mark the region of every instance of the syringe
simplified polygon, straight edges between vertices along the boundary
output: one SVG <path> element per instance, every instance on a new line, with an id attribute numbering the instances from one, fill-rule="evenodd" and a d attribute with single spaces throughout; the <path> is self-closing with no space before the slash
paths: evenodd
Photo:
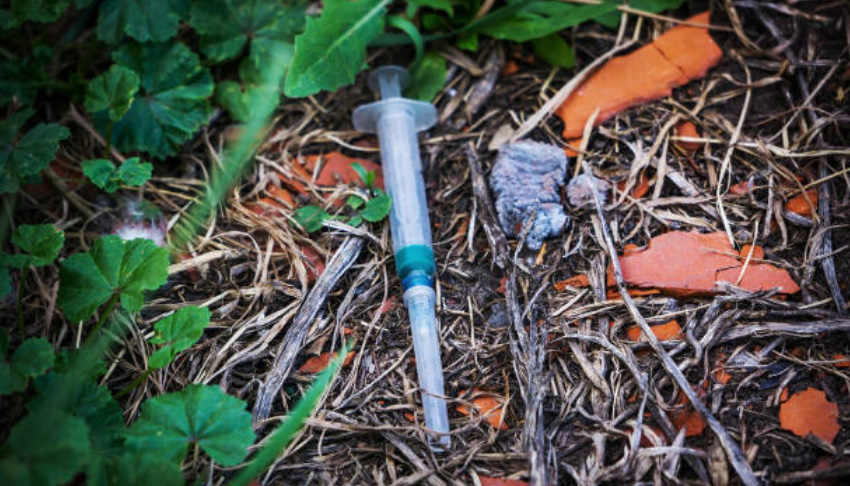
<path id="1" fill-rule="evenodd" d="M 392 200 L 390 223 L 397 272 L 404 287 L 404 301 L 410 317 L 418 377 L 422 391 L 422 398 L 426 427 L 436 434 L 435 448 L 444 448 L 450 445 L 449 429 L 436 317 L 433 278 L 435 266 L 427 204 L 422 172 L 417 133 L 434 125 L 438 119 L 434 105 L 401 97 L 401 90 L 408 80 L 407 70 L 398 66 L 384 66 L 373 71 L 370 76 L 370 87 L 380 95 L 381 100 L 358 107 L 353 114 L 354 127 L 358 130 L 378 134 L 385 185 Z"/>

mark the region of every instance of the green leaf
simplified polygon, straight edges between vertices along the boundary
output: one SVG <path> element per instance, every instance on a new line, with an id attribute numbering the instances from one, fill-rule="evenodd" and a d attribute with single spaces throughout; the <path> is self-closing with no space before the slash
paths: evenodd
<path id="1" fill-rule="evenodd" d="M 304 424 L 306 420 L 313 412 L 329 387 L 346 358 L 351 348 L 350 343 L 346 343 L 330 364 L 315 380 L 310 388 L 297 403 L 289 415 L 275 430 L 265 442 L 263 446 L 249 464 L 238 473 L 228 486 L 244 486 L 257 477 L 270 466 L 280 455 Z"/>
<path id="2" fill-rule="evenodd" d="M 248 42 L 262 44 L 265 40 L 290 43 L 303 26 L 306 8 L 302 6 L 283 7 L 279 2 L 267 0 L 203 0 L 193 2 L 190 17 L 190 25 L 200 34 L 201 50 L 211 60 L 218 62 L 234 58 L 242 52 Z"/>
<path id="3" fill-rule="evenodd" d="M 250 108 L 259 102 L 266 99 L 266 104 L 276 106 L 280 96 L 280 92 L 278 86 L 265 86 L 248 83 L 241 84 L 234 81 L 227 81 L 216 84 L 216 101 L 226 109 L 234 119 L 240 122 L 246 122 L 257 115 Z"/>
<path id="4" fill-rule="evenodd" d="M 109 193 L 112 193 L 117 190 L 119 186 L 116 175 L 117 171 L 114 165 L 110 160 L 104 159 L 93 159 L 82 163 L 81 166 L 84 174 L 93 184 Z"/>
<path id="5" fill-rule="evenodd" d="M 87 86 L 84 107 L 91 114 L 104 110 L 109 110 L 108 115 L 111 121 L 118 121 L 128 112 L 139 88 L 140 81 L 138 75 L 132 70 L 114 63 L 108 71 L 92 79 Z"/>
<path id="6" fill-rule="evenodd" d="M 99 386 L 89 377 L 74 371 L 58 372 L 54 371 L 35 380 L 35 384 L 38 394 L 27 402 L 27 408 L 31 414 L 37 414 L 48 408 L 64 412 L 83 419 L 89 429 L 92 450 L 99 456 L 117 452 L 123 443 L 124 423 L 122 409 L 105 387 Z M 91 352 L 90 348 L 85 351 Z"/>
<path id="7" fill-rule="evenodd" d="M 598 4 L 581 4 L 567 3 L 556 0 L 550 0 L 542 1 L 527 1 L 523 7 L 514 15 L 502 21 L 485 27 L 480 31 L 492 37 L 518 42 L 524 42 L 543 37 L 603 15 L 617 9 L 618 2 L 606 0 Z M 526 0 L 511 0 L 511 3 L 518 3 Z"/>
<path id="8" fill-rule="evenodd" d="M 70 321 L 77 322 L 86 319 L 91 316 L 98 307 L 108 301 L 113 294 L 119 294 L 122 307 L 131 312 L 140 310 L 143 303 L 143 292 L 156 289 L 166 282 L 168 274 L 169 254 L 166 249 L 157 247 L 151 240 L 137 239 L 126 242 L 117 236 L 109 235 L 97 239 L 89 252 L 74 254 L 61 263 L 60 282 L 57 301 Z"/>
<path id="9" fill-rule="evenodd" d="M 414 8 L 414 13 L 416 8 L 426 7 L 437 10 L 442 10 L 450 16 L 453 16 L 453 0 L 408 0 L 407 2 L 409 6 Z M 409 15 L 409 17 L 413 17 L 413 15 Z"/>
<path id="10" fill-rule="evenodd" d="M 149 180 L 152 174 L 153 167 L 151 163 L 144 162 L 138 157 L 133 157 L 125 160 L 121 165 L 117 172 L 117 177 L 128 186 L 140 186 Z"/>
<path id="11" fill-rule="evenodd" d="M 305 32 L 296 37 L 295 52 L 285 84 L 285 95 L 292 97 L 306 97 L 323 90 L 333 91 L 342 86 L 353 83 L 355 75 L 364 67 L 367 44 L 382 33 L 386 6 L 390 0 L 361 0 L 357 1 L 337 0 L 326 0 L 321 18 L 307 18 Z"/>
<path id="12" fill-rule="evenodd" d="M 424 53 L 424 41 L 418 28 L 414 23 L 399 15 L 391 15 L 386 18 L 387 25 L 402 31 L 410 38 L 414 45 L 415 49 L 415 56 L 413 64 L 418 64 L 421 60 Z"/>
<path id="13" fill-rule="evenodd" d="M 0 262 L 0 299 L 10 294 L 12 289 L 11 286 L 11 278 L 10 273 L 7 266 Z"/>
<path id="14" fill-rule="evenodd" d="M 317 206 L 310 205 L 300 208 L 294 212 L 294 216 L 295 220 L 303 229 L 309 233 L 315 232 L 322 228 L 323 221 L 331 217 L 329 213 Z"/>
<path id="15" fill-rule="evenodd" d="M 66 139 L 69 135 L 69 131 L 65 127 L 55 124 L 39 124 L 18 139 L 17 134 L 20 129 L 33 113 L 29 108 L 14 114 L 0 123 L 0 194 L 16 192 L 23 181 L 38 174 L 53 160 L 55 153 L 59 147 L 59 141 Z"/>
<path id="16" fill-rule="evenodd" d="M 479 43 L 479 38 L 478 33 L 474 32 L 466 32 L 458 36 L 456 44 L 458 48 L 468 51 L 473 52 L 477 52 Z"/>
<path id="17" fill-rule="evenodd" d="M 423 60 L 412 69 L 410 75 L 410 81 L 405 90 L 405 95 L 410 98 L 418 99 L 424 101 L 431 102 L 444 86 L 447 74 L 446 60 L 434 51 L 429 51 L 424 55 Z"/>
<path id="18" fill-rule="evenodd" d="M 218 387 L 193 384 L 179 392 L 156 396 L 143 403 L 140 417 L 127 434 L 128 445 L 137 450 L 155 451 L 165 458 L 179 462 L 183 460 L 191 444 L 197 444 L 214 460 L 224 466 L 234 466 L 243 460 L 254 439 L 250 413 L 245 410 L 246 406 L 244 402 L 221 391 Z"/>
<path id="19" fill-rule="evenodd" d="M 48 408 L 37 414 L 28 414 L 11 431 L 7 444 L 11 456 L 25 468 L 30 479 L 30 484 L 52 486 L 65 483 L 72 479 L 74 475 L 83 469 L 90 457 L 90 443 L 87 428 L 83 420 L 62 412 Z"/>
<path id="20" fill-rule="evenodd" d="M 0 61 L 0 108 L 15 98 L 19 104 L 30 105 L 34 103 L 41 88 L 52 81 L 51 71 L 54 64 L 53 59 L 53 48 L 38 44 L 32 48 L 28 55 L 20 58 Z"/>
<path id="21" fill-rule="evenodd" d="M 112 141 L 118 149 L 124 151 L 143 151 L 157 158 L 161 158 L 176 153 L 185 141 L 192 137 L 197 130 L 209 120 L 211 109 L 208 99 L 213 93 L 214 86 L 209 70 L 201 66 L 199 58 L 184 45 L 179 43 L 153 44 L 143 45 L 132 43 L 124 45 L 113 54 L 113 59 L 119 64 L 135 71 L 140 79 L 140 90 L 129 111 L 113 126 Z M 94 116 L 95 123 L 102 134 L 107 134 L 109 121 L 104 112 Z"/>
<path id="22" fill-rule="evenodd" d="M 362 181 L 368 185 L 367 181 L 369 176 L 369 172 L 361 163 L 357 162 L 352 162 L 350 166 L 355 172 Z"/>
<path id="23" fill-rule="evenodd" d="M 346 201 L 346 205 L 350 207 L 355 210 L 359 209 L 365 202 L 364 198 L 354 195 L 350 195 Z M 353 166 L 355 164 L 352 164 L 352 168 Z"/>
<path id="24" fill-rule="evenodd" d="M 160 369 L 165 367 L 175 358 L 177 354 L 187 349 L 196 343 L 202 335 L 204 329 L 210 322 L 211 313 L 208 309 L 195 306 L 190 306 L 181 309 L 169 316 L 159 321 L 155 325 L 156 334 L 149 342 L 164 345 L 150 356 L 149 365 L 151 369 Z"/>
<path id="25" fill-rule="evenodd" d="M 44 23 L 53 22 L 59 18 L 68 6 L 71 0 L 11 0 L 11 10 L 0 10 L 0 28 L 7 29 L 18 27 L 22 23 L 26 21 L 31 21 Z"/>
<path id="26" fill-rule="evenodd" d="M 98 468 L 94 470 L 90 468 L 86 478 L 87 486 L 184 486 L 184 481 L 179 465 L 173 462 L 164 461 L 158 456 L 156 450 L 145 453 L 133 452 L 127 452 L 116 455 L 111 455 L 99 461 Z"/>
<path id="27" fill-rule="evenodd" d="M 363 218 L 358 215 L 356 215 L 350 219 L 347 223 L 349 225 L 353 227 L 357 227 L 358 226 L 363 222 Z"/>
<path id="28" fill-rule="evenodd" d="M 558 33 L 533 40 L 532 43 L 535 54 L 552 66 L 557 67 L 569 68 L 575 66 L 575 59 L 573 50 L 569 45 Z"/>
<path id="29" fill-rule="evenodd" d="M 121 41 L 126 34 L 140 42 L 164 42 L 177 34 L 180 22 L 186 15 L 189 3 L 185 0 L 107 0 L 100 5 L 98 21 L 97 35 L 100 40 L 111 44 L 115 44 Z"/>
<path id="30" fill-rule="evenodd" d="M 0 255 L 4 263 L 13 268 L 22 268 L 34 266 L 45 266 L 50 264 L 57 258 L 58 254 L 64 243 L 64 233 L 50 224 L 43 224 L 39 225 L 21 225 L 13 232 L 12 241 L 24 253 L 12 255 Z"/>
<path id="31" fill-rule="evenodd" d="M 373 222 L 377 222 L 382 220 L 389 214 L 392 202 L 390 196 L 386 195 L 382 195 L 369 200 L 360 214 L 366 221 Z"/>
<path id="32" fill-rule="evenodd" d="M 55 357 L 53 348 L 44 338 L 32 338 L 26 340 L 16 349 L 8 363 L 3 360 L 2 364 L 4 369 L 0 370 L 0 395 L 26 390 L 29 379 L 39 376 L 53 366 Z"/>
<path id="33" fill-rule="evenodd" d="M 657 13 L 662 11 L 679 7 L 685 0 L 629 0 L 629 6 L 634 9 L 652 13 Z M 619 24 L 622 17 L 620 12 L 612 11 L 593 20 L 609 28 L 616 28 Z"/>

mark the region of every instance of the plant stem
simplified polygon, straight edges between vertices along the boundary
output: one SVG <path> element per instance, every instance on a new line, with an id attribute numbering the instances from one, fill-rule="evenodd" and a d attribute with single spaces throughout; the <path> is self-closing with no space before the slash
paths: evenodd
<path id="1" fill-rule="evenodd" d="M 96 337 L 107 318 L 111 315 L 115 305 L 117 303 L 119 296 L 117 293 L 112 296 L 108 302 L 106 307 L 101 314 L 96 324 L 87 337 L 84 343 L 84 347 L 89 344 L 93 342 L 94 338 Z"/>
<path id="2" fill-rule="evenodd" d="M 25 338 L 23 313 L 22 306 L 24 285 L 29 273 L 30 268 L 28 265 L 23 268 L 18 284 L 17 307 L 17 322 L 21 340 Z"/>
<path id="3" fill-rule="evenodd" d="M 135 388 L 144 382 L 152 373 L 155 369 L 149 368 L 141 374 L 136 377 L 131 383 L 118 392 L 115 396 L 116 399 L 120 398 L 128 394 Z"/>
<path id="4" fill-rule="evenodd" d="M 114 123 L 112 119 L 110 118 L 108 123 L 106 139 L 105 152 L 104 158 L 111 161 L 111 150 L 112 136 Z"/>

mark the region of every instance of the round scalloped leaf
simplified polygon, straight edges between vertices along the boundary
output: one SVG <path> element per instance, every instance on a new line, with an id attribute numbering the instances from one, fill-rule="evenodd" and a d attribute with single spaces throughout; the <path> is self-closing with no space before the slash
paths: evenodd
<path id="1" fill-rule="evenodd" d="M 263 41 L 292 42 L 295 34 L 300 31 L 304 21 L 305 6 L 293 6 L 285 7 L 279 3 L 266 0 L 211 0 L 204 2 L 195 2 L 192 7 L 189 22 L 201 36 L 201 50 L 207 57 L 218 62 L 233 58 L 240 54 L 249 40 L 254 45 Z"/>
<path id="2" fill-rule="evenodd" d="M 14 232 L 12 236 L 12 242 L 25 253 L 10 255 L 9 266 L 15 268 L 23 268 L 29 266 L 43 266 L 51 264 L 57 257 L 64 243 L 64 232 L 56 228 L 51 224 L 43 224 L 39 225 L 21 225 Z"/>
<path id="3" fill-rule="evenodd" d="M 7 119 L 0 122 L 0 194 L 16 192 L 19 188 L 22 182 L 38 174 L 52 161 L 61 141 L 69 136 L 68 128 L 52 123 L 38 125 L 18 139 L 17 134 L 20 129 L 33 113 L 32 109 L 26 109 L 12 115 Z"/>
<path id="4" fill-rule="evenodd" d="M 12 461 L 16 460 L 25 468 L 31 484 L 48 485 L 57 485 L 65 483 L 72 479 L 74 475 L 82 470 L 88 461 L 91 453 L 88 429 L 82 419 L 70 415 L 47 407 L 36 414 L 29 414 L 16 424 L 10 434 L 6 446 L 11 453 Z"/>
<path id="5" fill-rule="evenodd" d="M 151 343 L 165 345 L 151 355 L 148 365 L 153 369 L 162 369 L 179 353 L 195 344 L 201 337 L 204 329 L 210 322 L 211 313 L 208 309 L 195 306 L 189 306 L 178 310 L 173 314 L 162 319 L 154 325 L 156 332 L 155 336 L 151 339 Z"/>
<path id="6" fill-rule="evenodd" d="M 202 66 L 197 55 L 181 43 L 153 44 L 140 44 L 132 43 L 123 46 L 113 54 L 113 59 L 119 64 L 135 71 L 140 79 L 140 89 L 128 112 L 114 125 L 112 135 L 113 142 L 118 149 L 124 151 L 140 151 L 148 153 L 157 158 L 172 155 L 208 121 L 211 111 L 209 100 L 215 89 L 210 71 Z M 108 126 L 108 118 L 103 112 L 94 117 L 99 130 L 105 134 Z"/>
<path id="7" fill-rule="evenodd" d="M 121 41 L 125 34 L 141 42 L 163 42 L 176 35 L 180 22 L 186 15 L 188 8 L 188 0 L 107 0 L 100 5 L 97 33 L 99 39 L 108 43 L 115 44 Z"/>
<path id="8" fill-rule="evenodd" d="M 168 274 L 169 255 L 166 249 L 157 247 L 152 241 L 143 239 L 124 241 L 119 236 L 109 235 L 97 239 L 89 252 L 74 254 L 61 263 L 60 282 L 57 300 L 69 320 L 76 322 L 90 317 L 99 306 L 107 302 L 113 294 L 119 293 L 122 307 L 127 310 L 133 312 L 140 310 L 143 304 L 143 295 L 145 291 L 156 289 L 166 282 Z"/>
<path id="9" fill-rule="evenodd" d="M 140 80 L 137 74 L 132 70 L 120 65 L 114 64 L 109 70 L 91 80 L 87 86 L 84 105 L 89 114 L 107 110 L 109 118 L 114 121 L 120 120 L 129 110 L 139 87 Z"/>
<path id="10" fill-rule="evenodd" d="M 248 448 L 254 441 L 254 434 L 251 424 L 251 417 L 244 402 L 221 391 L 218 387 L 193 384 L 180 391 L 151 398 L 143 404 L 140 417 L 127 434 L 127 444 L 136 450 L 155 451 L 176 462 L 181 462 L 192 444 L 196 444 L 218 463 L 225 466 L 233 466 L 241 462 L 247 454 Z"/>

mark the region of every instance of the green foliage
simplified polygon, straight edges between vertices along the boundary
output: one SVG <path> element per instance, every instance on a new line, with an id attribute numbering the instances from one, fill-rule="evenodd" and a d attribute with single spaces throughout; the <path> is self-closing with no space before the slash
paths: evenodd
<path id="1" fill-rule="evenodd" d="M 509 0 L 509 3 L 523 3 L 522 7 L 517 14 L 480 30 L 491 37 L 518 42 L 524 42 L 547 36 L 564 29 L 598 17 L 612 11 L 616 10 L 618 3 L 610 0 L 605 0 L 598 4 L 581 4 L 567 3 L 556 0 L 537 1 Z"/>
<path id="2" fill-rule="evenodd" d="M 196 444 L 214 460 L 225 466 L 237 465 L 246 455 L 248 446 L 253 443 L 254 437 L 250 413 L 246 411 L 244 402 L 223 392 L 218 387 L 193 384 L 180 391 L 151 398 L 143 404 L 140 417 L 127 434 L 128 445 L 137 450 L 156 451 L 164 457 L 182 461 L 192 444 Z"/>
<path id="3" fill-rule="evenodd" d="M 321 18 L 307 18 L 305 32 L 296 37 L 295 52 L 287 78 L 284 91 L 288 97 L 302 97 L 309 96 L 323 90 L 333 90 L 353 82 L 355 76 L 364 66 L 367 45 L 380 34 L 383 29 L 386 7 L 390 0 L 326 0 Z"/>
<path id="4" fill-rule="evenodd" d="M 378 222 L 384 219 L 389 214 L 391 207 L 391 200 L 389 195 L 384 194 L 373 198 L 367 201 L 363 209 L 359 214 L 364 220 L 371 222 Z"/>
<path id="5" fill-rule="evenodd" d="M 46 372 L 54 363 L 54 353 L 53 348 L 44 338 L 32 338 L 24 341 L 13 353 L 10 361 L 6 362 L 4 356 L 0 361 L 0 395 L 4 395 L 25 390 L 29 380 Z"/>
<path id="6" fill-rule="evenodd" d="M 657 13 L 662 11 L 679 7 L 685 0 L 630 0 L 627 4 L 634 9 L 651 13 Z M 595 18 L 593 20 L 609 28 L 616 28 L 619 24 L 621 17 L 619 12 L 613 11 Z"/>
<path id="7" fill-rule="evenodd" d="M 347 342 L 329 365 L 316 379 L 310 388 L 297 403 L 285 421 L 281 423 L 266 441 L 264 446 L 244 469 L 238 473 L 229 486 L 244 486 L 257 477 L 275 461 L 296 435 L 307 419 L 313 412 L 346 358 L 351 348 L 351 344 Z"/>
<path id="8" fill-rule="evenodd" d="M 375 171 L 368 171 L 361 163 L 357 162 L 353 162 L 350 166 L 360 178 L 364 183 L 369 190 L 373 189 L 376 176 Z"/>
<path id="9" fill-rule="evenodd" d="M 104 159 L 95 159 L 81 163 L 84 175 L 90 179 L 95 185 L 109 193 L 113 193 L 119 188 L 121 183 L 131 186 L 138 186 L 142 185 L 150 179 L 153 167 L 150 163 L 143 162 L 137 157 L 132 157 L 124 161 L 118 169 L 111 161 Z"/>
<path id="10" fill-rule="evenodd" d="M 109 70 L 90 81 L 87 87 L 84 106 L 89 113 L 96 113 L 108 109 L 109 120 L 118 121 L 128 112 L 135 96 L 138 91 L 140 81 L 138 75 L 132 70 L 115 63 Z"/>
<path id="11" fill-rule="evenodd" d="M 111 44 L 116 44 L 124 38 L 125 34 L 140 42 L 163 42 L 176 35 L 181 20 L 185 17 L 188 10 L 188 0 L 106 0 L 100 5 L 97 31 L 98 39 Z"/>
<path id="12" fill-rule="evenodd" d="M 87 428 L 83 420 L 60 411 L 48 408 L 37 414 L 30 413 L 25 417 L 12 429 L 6 446 L 8 451 L 0 464 L 0 475 L 5 478 L 18 477 L 17 481 L 6 484 L 25 485 L 29 484 L 51 486 L 66 483 L 88 462 L 91 454 Z"/>
<path id="13" fill-rule="evenodd" d="M 294 218 L 299 225 L 306 231 L 310 233 L 317 231 L 322 228 L 323 221 L 331 218 L 331 215 L 321 208 L 317 206 L 309 205 L 297 209 L 294 214 Z"/>
<path id="14" fill-rule="evenodd" d="M 44 23 L 56 21 L 70 4 L 70 0 L 11 0 L 11 8 L 8 10 L 0 10 L 0 29 L 9 29 L 17 27 L 25 21 L 31 21 Z"/>
<path id="15" fill-rule="evenodd" d="M 43 45 L 35 45 L 32 50 L 30 55 L 15 59 L 5 60 L 0 60 L 0 107 L 4 106 L 14 98 L 19 104 L 30 105 L 36 100 L 40 88 L 50 82 L 50 64 L 53 59 L 53 48 Z"/>
<path id="16" fill-rule="evenodd" d="M 50 265 L 57 257 L 64 243 L 64 233 L 50 224 L 42 224 L 40 225 L 21 225 L 13 232 L 12 241 L 23 253 L 13 254 L 7 254 L 0 252 L 0 262 L 10 268 L 21 268 Z"/>
<path id="17" fill-rule="evenodd" d="M 33 114 L 33 110 L 27 109 L 16 113 L 0 123 L 0 194 L 16 192 L 22 184 L 28 182 L 38 175 L 53 159 L 55 154 L 59 147 L 59 142 L 69 137 L 69 131 L 64 127 L 51 123 L 40 123 L 19 138 L 18 133 L 25 123 Z"/>
<path id="18" fill-rule="evenodd" d="M 149 357 L 149 365 L 151 369 L 161 369 L 168 365 L 179 353 L 195 344 L 201 337 L 205 328 L 210 322 L 211 313 L 208 309 L 195 306 L 189 306 L 178 310 L 173 314 L 158 321 L 155 325 L 156 335 L 149 341 L 153 344 L 164 345 Z"/>
<path id="19" fill-rule="evenodd" d="M 212 60 L 218 62 L 234 58 L 244 50 L 246 44 L 250 42 L 252 51 L 262 51 L 271 43 L 280 43 L 291 44 L 295 36 L 303 27 L 305 7 L 301 6 L 285 7 L 278 2 L 270 0 L 200 0 L 193 3 L 191 10 L 190 25 L 197 31 L 201 38 L 201 51 Z M 254 54 L 260 58 L 265 57 L 263 53 Z"/>
<path id="20" fill-rule="evenodd" d="M 573 50 L 561 36 L 555 33 L 532 41 L 533 48 L 536 55 L 551 65 L 557 67 L 569 68 L 575 66 L 575 59 Z"/>
<path id="21" fill-rule="evenodd" d="M 122 46 L 112 55 L 115 62 L 136 72 L 140 80 L 139 94 L 127 113 L 115 124 L 112 133 L 112 141 L 120 151 L 143 151 L 156 158 L 161 158 L 175 153 L 209 118 L 211 109 L 208 99 L 213 93 L 214 85 L 209 70 L 202 67 L 199 58 L 184 45 L 179 43 L 157 44 L 142 44 L 130 43 Z M 108 133 L 108 117 L 102 112 L 94 119 L 101 133 Z"/>
<path id="22" fill-rule="evenodd" d="M 0 298 L 7 296 L 11 293 L 11 278 L 8 267 L 6 266 L 4 262 L 0 261 Z"/>
<path id="23" fill-rule="evenodd" d="M 429 51 L 424 56 L 421 62 L 415 65 L 410 72 L 410 81 L 405 90 L 405 96 L 424 101 L 431 102 L 440 91 L 445 83 L 447 73 L 446 60 L 434 51 Z"/>
<path id="24" fill-rule="evenodd" d="M 126 452 L 106 457 L 100 461 L 100 466 L 97 470 L 89 472 L 87 479 L 87 486 L 181 486 L 185 483 L 178 463 L 164 461 L 157 455 L 157 451 L 153 450 L 148 452 Z"/>
<path id="25" fill-rule="evenodd" d="M 114 295 L 119 295 L 121 304 L 127 310 L 133 312 L 140 310 L 143 303 L 143 292 L 157 288 L 166 282 L 169 255 L 167 250 L 157 247 L 151 240 L 137 239 L 126 242 L 117 236 L 110 235 L 102 237 L 95 241 L 90 251 L 72 255 L 62 263 L 60 273 L 60 283 L 57 301 L 70 321 L 77 322 L 89 318 L 99 306 L 105 303 Z"/>

